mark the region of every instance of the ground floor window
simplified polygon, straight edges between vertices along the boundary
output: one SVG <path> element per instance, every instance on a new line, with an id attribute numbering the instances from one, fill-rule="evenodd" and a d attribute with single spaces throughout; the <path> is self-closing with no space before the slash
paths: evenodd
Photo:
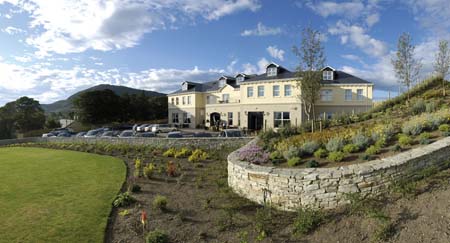
<path id="1" fill-rule="evenodd" d="M 186 124 L 190 124 L 191 122 L 191 115 L 188 113 L 183 113 L 183 123 Z"/>
<path id="2" fill-rule="evenodd" d="M 241 121 L 240 112 L 236 113 L 238 114 L 238 124 L 239 128 L 241 126 L 241 122 L 240 119 Z"/>
<path id="3" fill-rule="evenodd" d="M 274 112 L 274 127 L 283 127 L 290 126 L 290 112 Z"/>
<path id="4" fill-rule="evenodd" d="M 179 123 L 179 120 L 178 113 L 172 113 L 172 123 L 177 124 L 175 123 Z"/>
<path id="5" fill-rule="evenodd" d="M 233 124 L 233 112 L 228 112 L 228 126 L 232 126 Z"/>

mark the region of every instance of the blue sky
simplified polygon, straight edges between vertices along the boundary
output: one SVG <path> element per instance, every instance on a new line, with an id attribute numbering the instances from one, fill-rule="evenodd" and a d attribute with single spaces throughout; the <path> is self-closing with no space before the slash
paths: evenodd
<path id="1" fill-rule="evenodd" d="M 293 0 L 109 0 L 0 0 L 0 105 L 24 95 L 38 99 L 42 103 L 50 103 L 67 97 L 77 91 L 97 84 L 106 83 L 165 92 L 171 92 L 178 88 L 182 81 L 210 81 L 224 74 L 235 74 L 239 72 L 260 73 L 268 62 L 275 62 L 292 70 L 299 64 L 292 52 L 292 46 L 299 44 L 302 29 L 309 25 L 322 32 L 328 65 L 376 83 L 376 98 L 387 97 L 387 91 L 397 91 L 397 83 L 390 61 L 395 50 L 398 36 L 403 32 L 410 32 L 416 47 L 416 55 L 423 63 L 422 76 L 430 75 L 438 41 L 449 38 L 450 18 L 450 6 L 446 0 L 351 0 L 345 1 Z"/>

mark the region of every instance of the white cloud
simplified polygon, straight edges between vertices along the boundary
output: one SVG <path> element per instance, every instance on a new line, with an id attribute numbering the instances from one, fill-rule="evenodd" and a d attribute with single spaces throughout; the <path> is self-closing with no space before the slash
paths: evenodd
<path id="1" fill-rule="evenodd" d="M 241 33 L 241 36 L 262 36 L 277 35 L 282 33 L 282 32 L 281 28 L 277 27 L 268 27 L 259 22 L 257 25 L 257 27 L 255 29 L 245 30 Z"/>
<path id="2" fill-rule="evenodd" d="M 439 33 L 432 33 L 435 34 L 441 35 L 449 37 L 448 30 L 450 27 L 450 18 L 447 16 L 450 16 L 450 5 L 448 0 L 403 0 L 413 11 L 416 16 L 416 18 L 422 26 L 428 29 Z"/>
<path id="3" fill-rule="evenodd" d="M 345 55 L 341 55 L 341 57 L 352 61 L 361 61 L 361 58 L 358 56 L 351 54 L 343 54 Z"/>
<path id="4" fill-rule="evenodd" d="M 258 74 L 265 73 L 267 65 L 270 63 L 266 58 L 262 58 L 256 63 L 258 64 L 254 65 L 250 63 L 246 63 L 242 65 L 243 73 L 250 74 Z"/>
<path id="5" fill-rule="evenodd" d="M 373 13 L 375 14 L 369 14 L 371 15 L 367 16 L 366 20 L 366 24 L 370 27 L 377 23 L 378 21 L 379 23 L 380 17 L 378 13 Z"/>
<path id="6" fill-rule="evenodd" d="M 333 35 L 337 35 L 341 37 L 341 43 L 346 45 L 349 41 L 354 45 L 361 49 L 362 51 L 371 56 L 379 57 L 385 55 L 388 49 L 386 43 L 376 39 L 367 34 L 365 28 L 355 25 L 350 25 L 346 24 L 339 20 L 334 27 L 329 28 L 329 33 Z"/>
<path id="7" fill-rule="evenodd" d="M 25 31 L 19 28 L 14 27 L 10 26 L 7 27 L 2 29 L 1 31 L 10 35 L 14 35 L 20 33 L 24 33 Z"/>
<path id="8" fill-rule="evenodd" d="M 82 0 L 78 1 L 64 0 L 53 1 L 43 0 L 24 0 L 22 1 L 8 1 L 29 14 L 30 19 L 29 28 L 33 30 L 35 34 L 27 37 L 26 43 L 38 49 L 36 54 L 40 56 L 47 56 L 53 53 L 63 54 L 84 52 L 89 49 L 104 51 L 133 47 L 137 45 L 145 33 L 182 23 L 193 23 L 183 20 L 201 17 L 207 20 L 215 20 L 242 10 L 257 11 L 260 7 L 259 0 L 113 0 L 109 1 L 101 0 Z M 1 5 L 6 1 L 0 1 Z"/>
<path id="9" fill-rule="evenodd" d="M 29 56 L 13 56 L 16 61 L 25 63 L 28 62 L 32 61 L 32 58 Z"/>
<path id="10" fill-rule="evenodd" d="M 306 6 L 313 10 L 315 12 L 323 17 L 327 17 L 332 15 L 336 15 L 345 16 L 353 18 L 360 16 L 363 11 L 365 7 L 364 4 L 358 1 L 340 2 L 325 1 L 315 2 L 310 1 L 306 3 Z"/>
<path id="11" fill-rule="evenodd" d="M 285 51 L 281 49 L 278 49 L 277 46 L 270 46 L 265 50 L 267 50 L 271 57 L 278 59 L 281 61 L 284 61 L 284 57 Z"/>

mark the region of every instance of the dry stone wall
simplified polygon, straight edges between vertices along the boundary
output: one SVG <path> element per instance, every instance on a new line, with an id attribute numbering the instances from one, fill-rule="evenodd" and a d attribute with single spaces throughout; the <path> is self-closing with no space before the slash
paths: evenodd
<path id="1" fill-rule="evenodd" d="M 268 203 L 281 210 L 293 211 L 306 206 L 323 209 L 332 209 L 347 204 L 346 193 L 356 193 L 377 195 L 386 191 L 392 182 L 411 177 L 421 170 L 433 166 L 439 169 L 447 168 L 450 155 L 450 136 L 425 146 L 417 148 L 389 157 L 364 163 L 332 168 L 307 168 L 303 169 L 297 168 L 281 168 L 255 165 L 239 160 L 238 151 L 231 153 L 228 157 L 228 184 L 238 194 L 260 204 Z M 256 139 L 249 142 L 246 146 L 257 142 Z"/>

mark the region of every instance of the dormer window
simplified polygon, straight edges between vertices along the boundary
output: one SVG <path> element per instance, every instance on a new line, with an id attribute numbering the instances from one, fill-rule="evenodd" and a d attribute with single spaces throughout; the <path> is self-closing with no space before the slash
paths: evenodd
<path id="1" fill-rule="evenodd" d="M 223 78 L 219 80 L 219 88 L 220 88 L 224 87 L 226 83 L 226 80 L 227 79 Z"/>
<path id="2" fill-rule="evenodd" d="M 327 71 L 323 71 L 323 80 L 333 80 L 333 71 L 325 70 Z"/>
<path id="3" fill-rule="evenodd" d="M 267 68 L 267 76 L 272 77 L 272 76 L 276 76 L 277 74 L 277 67 L 271 67 Z"/>
<path id="4" fill-rule="evenodd" d="M 187 91 L 188 89 L 188 83 L 186 82 L 185 81 L 182 85 L 182 91 Z"/>
<path id="5" fill-rule="evenodd" d="M 236 79 L 237 83 L 240 83 L 244 81 L 245 80 L 244 76 L 238 76 Z"/>

